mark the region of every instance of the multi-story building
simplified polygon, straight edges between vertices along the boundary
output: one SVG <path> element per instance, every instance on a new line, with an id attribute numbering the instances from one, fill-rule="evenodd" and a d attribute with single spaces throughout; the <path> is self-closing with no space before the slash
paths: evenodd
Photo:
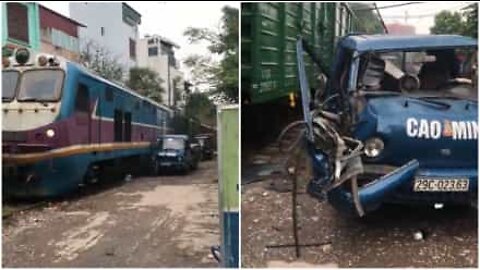
<path id="1" fill-rule="evenodd" d="M 130 68 L 136 66 L 137 59 L 136 52 L 136 42 L 139 36 L 138 26 L 141 24 L 141 14 L 136 11 L 126 3 L 116 2 L 106 2 L 102 3 L 90 2 L 71 2 L 69 5 L 70 17 L 86 25 L 86 28 L 82 28 L 80 32 L 80 48 L 82 49 L 89 44 L 94 44 L 103 48 L 122 65 L 126 76 Z"/>
<path id="2" fill-rule="evenodd" d="M 176 107 L 182 103 L 184 98 L 184 78 L 183 74 L 180 70 L 180 65 L 175 56 L 175 50 L 180 48 L 177 44 L 165 38 L 158 35 L 148 36 L 138 40 L 137 53 L 137 62 L 139 67 L 147 67 L 157 72 L 163 81 L 162 86 L 165 91 L 162 96 L 163 103 L 171 107 Z"/>
<path id="3" fill-rule="evenodd" d="M 416 27 L 413 25 L 404 24 L 398 23 L 389 23 L 391 24 L 387 24 L 386 27 L 388 29 L 388 33 L 391 35 L 415 35 L 416 33 Z"/>
<path id="4" fill-rule="evenodd" d="M 77 22 L 56 12 L 36 3 L 21 3 L 10 2 L 2 4 L 3 21 L 2 26 L 2 46 L 5 55 L 9 55 L 15 48 L 22 47 L 28 48 L 35 52 L 45 52 L 61 56 L 74 61 L 78 61 L 80 54 L 78 42 L 78 28 L 85 26 Z"/>
<path id="5" fill-rule="evenodd" d="M 79 27 L 85 27 L 85 25 L 79 23 L 52 10 L 40 5 L 39 8 L 40 20 L 41 46 L 40 51 L 62 56 L 73 61 L 80 61 L 80 52 L 78 35 Z"/>
<path id="6" fill-rule="evenodd" d="M 7 2 L 2 4 L 2 50 L 4 55 L 10 55 L 15 48 L 22 47 L 29 48 L 34 51 L 38 51 L 40 48 L 40 32 L 39 5 L 36 3 L 30 3 Z"/>

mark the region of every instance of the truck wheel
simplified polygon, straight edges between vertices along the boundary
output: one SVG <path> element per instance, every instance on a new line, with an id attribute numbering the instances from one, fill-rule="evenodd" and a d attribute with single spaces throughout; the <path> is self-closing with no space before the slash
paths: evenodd
<path id="1" fill-rule="evenodd" d="M 161 167 L 159 161 L 155 160 L 154 162 L 152 171 L 154 176 L 158 176 L 161 172 Z"/>

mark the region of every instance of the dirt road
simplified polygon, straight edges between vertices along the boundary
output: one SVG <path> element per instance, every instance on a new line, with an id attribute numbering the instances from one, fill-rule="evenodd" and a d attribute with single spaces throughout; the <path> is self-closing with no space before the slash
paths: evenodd
<path id="1" fill-rule="evenodd" d="M 250 158 L 241 161 L 247 165 L 242 172 L 242 181 L 251 183 L 242 186 L 242 267 L 251 267 L 406 267 L 477 267 L 478 262 L 477 253 L 477 209 L 461 207 L 447 207 L 441 210 L 436 210 L 430 207 L 387 206 L 363 219 L 349 218 L 341 215 L 327 203 L 321 203 L 305 193 L 306 178 L 299 180 L 297 213 L 299 224 L 299 242 L 305 246 L 300 248 L 300 258 L 296 259 L 294 247 L 266 247 L 278 245 L 289 245 L 294 243 L 291 214 L 292 205 L 291 198 L 291 182 L 285 180 L 277 171 L 279 162 L 284 158 L 275 147 L 271 146 L 249 154 Z M 422 239 L 416 239 L 420 232 Z"/>
<path id="2" fill-rule="evenodd" d="M 103 189 L 102 191 L 48 204 L 44 207 L 15 213 L 3 220 L 3 267 L 217 267 L 217 263 L 210 254 L 210 246 L 220 244 L 217 196 L 217 166 L 214 161 L 200 163 L 199 169 L 188 175 L 175 175 L 134 178 L 129 182 L 122 181 L 115 186 Z"/>

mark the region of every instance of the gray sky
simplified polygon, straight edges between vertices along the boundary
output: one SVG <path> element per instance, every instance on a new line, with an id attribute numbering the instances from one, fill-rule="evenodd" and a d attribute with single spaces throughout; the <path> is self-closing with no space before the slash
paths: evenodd
<path id="1" fill-rule="evenodd" d="M 215 29 L 219 29 L 219 22 L 222 14 L 221 9 L 224 5 L 233 6 L 239 8 L 240 2 L 143 2 L 126 2 L 142 14 L 142 23 L 139 28 L 141 38 L 146 34 L 158 34 L 168 38 L 180 45 L 181 49 L 177 50 L 177 57 L 181 61 L 187 56 L 194 53 L 203 54 L 207 54 L 206 44 L 189 45 L 187 40 L 183 35 L 184 30 L 189 26 L 204 27 Z M 408 5 L 400 7 L 381 9 L 380 11 L 386 23 L 391 23 L 395 22 L 412 24 L 416 26 L 416 30 L 418 34 L 425 34 L 429 33 L 429 28 L 433 26 L 433 19 L 435 14 L 443 10 L 457 10 L 468 5 L 469 2 L 424 2 L 424 3 Z M 40 1 L 41 4 L 58 12 L 69 17 L 68 2 L 56 2 Z M 406 3 L 397 1 L 377 1 L 378 7 L 388 6 L 393 4 Z M 183 70 L 186 74 L 188 79 L 189 71 Z"/>
<path id="2" fill-rule="evenodd" d="M 416 26 L 416 34 L 429 34 L 429 28 L 434 25 L 434 18 L 435 14 L 443 10 L 458 11 L 463 7 L 467 6 L 471 2 L 449 1 L 445 1 L 443 2 L 423 2 L 423 3 L 407 5 L 399 7 L 380 9 L 381 14 L 386 24 L 396 22 L 401 23 L 405 23 L 405 21 L 409 24 Z M 411 2 L 413 1 L 376 1 L 378 7 L 388 6 L 394 4 L 398 4 Z M 404 20 L 406 16 L 407 20 Z"/>
<path id="3" fill-rule="evenodd" d="M 219 29 L 219 24 L 222 14 L 221 10 L 223 6 L 227 5 L 239 8 L 240 6 L 239 2 L 144 2 L 140 1 L 130 2 L 126 2 L 142 15 L 142 22 L 139 27 L 140 37 L 142 37 L 146 34 L 157 34 L 165 37 L 177 43 L 181 48 L 176 51 L 177 58 L 181 61 L 187 56 L 194 53 L 201 54 L 207 54 L 208 50 L 206 48 L 207 44 L 203 44 L 189 45 L 187 39 L 183 35 L 184 30 L 188 27 L 192 26 L 197 27 L 205 27 L 215 29 Z M 56 2 L 40 1 L 39 3 L 68 17 L 69 15 L 68 2 Z M 189 71 L 183 70 L 187 76 Z"/>

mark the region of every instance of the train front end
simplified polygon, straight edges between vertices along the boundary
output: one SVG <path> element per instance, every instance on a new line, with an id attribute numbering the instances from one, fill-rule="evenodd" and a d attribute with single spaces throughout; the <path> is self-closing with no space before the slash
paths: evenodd
<path id="1" fill-rule="evenodd" d="M 62 101 L 62 92 L 66 78 L 66 65 L 55 57 L 47 55 L 33 55 L 29 50 L 21 48 L 16 50 L 10 58 L 3 58 L 2 83 L 2 144 L 3 166 L 2 170 L 4 195 L 8 196 L 12 195 L 19 197 L 35 195 L 40 196 L 49 196 L 52 192 L 48 186 L 43 185 L 42 177 L 52 170 L 49 166 L 49 159 L 48 155 L 65 142 L 61 135 L 63 127 L 57 123 L 60 114 Z"/>

